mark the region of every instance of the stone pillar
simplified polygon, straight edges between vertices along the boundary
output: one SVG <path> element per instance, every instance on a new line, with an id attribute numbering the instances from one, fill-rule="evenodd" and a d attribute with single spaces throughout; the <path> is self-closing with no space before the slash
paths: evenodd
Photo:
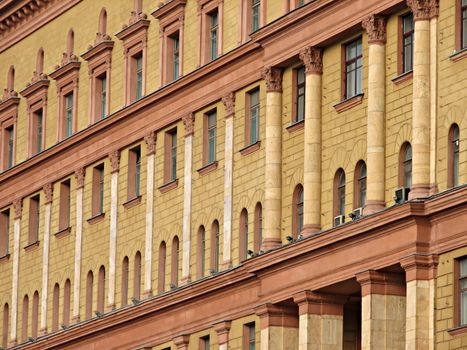
<path id="1" fill-rule="evenodd" d="M 221 321 L 214 324 L 213 327 L 216 332 L 218 336 L 218 338 L 219 350 L 228 350 L 229 348 L 229 333 L 231 326 L 231 321 Z"/>
<path id="2" fill-rule="evenodd" d="M 343 350 L 343 308 L 345 301 L 345 297 L 316 293 L 309 291 L 305 291 L 294 295 L 294 301 L 299 307 L 299 338 L 298 350 L 312 350 L 316 349 L 339 350 Z"/>
<path id="3" fill-rule="evenodd" d="M 435 281 L 438 259 L 438 255 L 425 255 L 417 254 L 405 258 L 401 260 L 401 266 L 406 270 L 406 298 L 407 302 L 406 315 L 406 334 L 405 338 L 407 350 L 423 349 L 434 350 L 435 304 L 435 292 L 436 286 Z"/>
<path id="4" fill-rule="evenodd" d="M 431 9 L 437 1 L 433 0 L 407 0 L 408 5 L 411 7 L 415 21 L 414 34 L 413 73 L 413 97 L 412 138 L 412 148 L 413 152 L 412 169 L 412 187 L 409 195 L 409 199 L 421 198 L 429 195 L 430 185 L 430 105 L 430 19 Z"/>
<path id="5" fill-rule="evenodd" d="M 75 323 L 79 322 L 80 318 L 80 296 L 81 274 L 82 237 L 83 209 L 83 194 L 84 188 L 85 168 L 80 168 L 75 171 L 76 185 L 76 230 L 74 262 L 74 270 L 73 293 L 73 307 L 72 322 Z"/>
<path id="6" fill-rule="evenodd" d="M 223 264 L 224 269 L 229 268 L 232 264 L 231 252 L 232 236 L 232 228 L 233 192 L 233 155 L 234 133 L 235 98 L 235 93 L 231 92 L 222 98 L 222 101 L 225 107 L 226 112 L 225 117 L 225 146 L 224 153 L 225 151 L 224 162 L 224 215 Z"/>
<path id="7" fill-rule="evenodd" d="M 18 305 L 18 297 L 19 265 L 19 249 L 21 228 L 22 206 L 22 198 L 13 201 L 14 213 L 14 236 L 12 274 L 11 317 L 11 323 L 10 340 L 9 345 L 14 347 L 17 343 L 17 327 Z"/>
<path id="8" fill-rule="evenodd" d="M 255 308 L 255 312 L 259 316 L 260 320 L 261 333 L 260 334 L 260 350 L 296 350 L 298 346 L 298 332 L 299 322 L 297 310 L 291 307 L 266 303 Z"/>
<path id="9" fill-rule="evenodd" d="M 315 47 L 307 47 L 300 52 L 300 59 L 304 62 L 306 75 L 305 86 L 305 113 L 304 136 L 304 189 L 303 236 L 308 236 L 321 230 L 321 126 L 322 84 L 322 49 Z"/>
<path id="10" fill-rule="evenodd" d="M 431 8 L 430 19 L 430 138 L 431 142 L 430 147 L 430 195 L 438 192 L 437 175 L 437 123 L 438 115 L 437 117 L 438 105 L 438 28 L 439 4 L 435 1 Z"/>
<path id="11" fill-rule="evenodd" d="M 47 183 L 43 188 L 45 196 L 45 205 L 44 226 L 43 249 L 42 280 L 41 303 L 40 334 L 44 335 L 47 334 L 47 316 L 48 294 L 49 262 L 50 233 L 51 225 L 51 215 L 53 192 L 53 183 Z"/>
<path id="12" fill-rule="evenodd" d="M 189 344 L 189 338 L 190 336 L 186 334 L 184 334 L 182 335 L 176 336 L 173 340 L 174 343 L 176 347 L 176 350 L 188 350 Z"/>
<path id="13" fill-rule="evenodd" d="M 195 117 L 194 112 L 182 117 L 185 128 L 184 172 L 184 191 L 183 212 L 182 245 L 183 249 L 182 264 L 182 276 L 181 283 L 186 284 L 191 281 L 190 272 L 190 262 L 191 240 L 191 224 L 192 202 L 192 173 L 193 151 L 193 145 L 194 125 Z"/>
<path id="14" fill-rule="evenodd" d="M 115 298 L 116 264 L 117 232 L 118 233 L 117 225 L 118 221 L 118 180 L 119 170 L 120 152 L 116 150 L 109 154 L 109 158 L 111 167 L 110 206 L 110 227 L 109 250 L 109 265 L 108 288 L 108 301 L 107 310 L 113 310 L 115 307 Z"/>
<path id="15" fill-rule="evenodd" d="M 265 154 L 265 186 L 264 221 L 263 240 L 261 250 L 267 251 L 281 246 L 281 222 L 282 170 L 282 72 L 280 68 L 268 67 L 263 70 L 262 77 L 266 82 L 266 111 Z"/>
<path id="16" fill-rule="evenodd" d="M 392 274 L 373 271 L 366 271 L 357 275 L 357 281 L 361 284 L 362 296 L 362 325 L 361 332 L 362 336 L 361 345 L 362 350 L 405 350 L 405 331 L 406 295 L 404 275 Z"/>
<path id="17" fill-rule="evenodd" d="M 369 54 L 368 94 L 367 137 L 367 199 L 365 209 L 365 214 L 371 214 L 377 211 L 382 210 L 385 206 L 385 132 L 386 76 L 386 59 L 385 55 L 386 33 L 386 20 L 383 16 L 371 15 L 363 20 L 362 25 L 368 34 Z"/>
<path id="18" fill-rule="evenodd" d="M 154 180 L 156 133 L 152 131 L 144 137 L 147 147 L 147 173 L 146 204 L 145 227 L 145 256 L 144 269 L 145 273 L 144 278 L 144 289 L 143 296 L 147 298 L 152 295 L 152 268 L 153 246 L 153 232 L 154 210 Z"/>

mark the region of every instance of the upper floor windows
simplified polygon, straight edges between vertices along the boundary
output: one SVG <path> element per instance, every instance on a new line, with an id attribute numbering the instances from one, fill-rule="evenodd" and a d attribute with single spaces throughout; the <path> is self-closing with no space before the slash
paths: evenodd
<path id="1" fill-rule="evenodd" d="M 33 244 L 39 240 L 39 236 L 40 214 L 40 197 L 41 196 L 37 195 L 30 198 L 29 203 L 29 224 L 28 245 Z"/>
<path id="2" fill-rule="evenodd" d="M 246 145 L 251 145 L 259 141 L 260 112 L 259 89 L 255 89 L 247 93 L 247 97 L 246 106 L 247 107 L 246 114 L 246 133 L 245 131 L 246 139 Z"/>
<path id="3" fill-rule="evenodd" d="M 401 33 L 400 37 L 402 50 L 401 51 L 401 59 L 399 65 L 399 74 L 403 74 L 409 72 L 413 70 L 413 56 L 414 34 L 414 28 L 413 13 L 408 14 L 400 18 L 400 27 Z"/>
<path id="4" fill-rule="evenodd" d="M 458 0 L 459 5 L 458 6 L 459 8 L 457 17 L 458 17 L 457 21 L 458 42 L 457 49 L 459 50 L 466 49 L 467 47 L 467 0 Z"/>
<path id="5" fill-rule="evenodd" d="M 345 193 L 346 179 L 344 170 L 341 168 L 335 173 L 334 184 L 334 203 L 333 207 L 334 217 L 345 217 Z M 343 222 L 343 219 L 342 222 L 338 223 L 335 222 L 335 224 L 339 224 Z"/>
<path id="6" fill-rule="evenodd" d="M 12 123 L 6 127 L 2 128 L 2 148 L 3 152 L 2 167 L 5 170 L 11 168 L 14 164 L 15 142 L 14 143 L 15 137 L 15 125 Z"/>
<path id="7" fill-rule="evenodd" d="M 101 164 L 93 168 L 92 189 L 92 216 L 94 217 L 104 213 L 104 166 L 105 165 Z"/>
<path id="8" fill-rule="evenodd" d="M 141 188 L 141 150 L 140 146 L 130 149 L 128 156 L 128 200 L 130 200 L 140 196 Z"/>
<path id="9" fill-rule="evenodd" d="M 207 335 L 200 338 L 200 344 L 199 349 L 202 350 L 210 350 L 210 337 L 211 336 Z"/>
<path id="10" fill-rule="evenodd" d="M 365 207 L 366 202 L 367 184 L 367 168 L 365 162 L 361 160 L 357 164 L 355 169 L 354 190 L 354 208 L 361 208 Z"/>
<path id="11" fill-rule="evenodd" d="M 177 180 L 177 130 L 176 128 L 172 130 L 165 133 L 165 152 L 164 159 L 165 157 L 164 178 L 164 182 L 166 183 Z"/>
<path id="12" fill-rule="evenodd" d="M 219 224 L 217 220 L 215 220 L 212 225 L 211 228 L 211 271 L 215 272 L 219 271 L 220 253 L 220 237 Z"/>
<path id="13" fill-rule="evenodd" d="M 248 213 L 246 209 L 245 208 L 241 210 L 240 219 L 240 224 L 239 222 L 240 228 L 240 234 L 239 238 L 240 244 L 239 250 L 240 256 L 240 261 L 244 260 L 248 258 L 248 243 L 249 239 L 248 222 Z"/>
<path id="14" fill-rule="evenodd" d="M 172 80 L 176 80 L 179 78 L 180 74 L 179 69 L 180 71 L 180 40 L 179 33 L 177 32 L 175 33 L 169 37 L 169 64 L 172 68 L 168 70 L 170 71 L 172 76 Z"/>
<path id="15" fill-rule="evenodd" d="M 172 241 L 171 262 L 171 288 L 177 287 L 178 285 L 179 262 L 179 240 L 177 236 L 175 236 Z"/>
<path id="16" fill-rule="evenodd" d="M 0 213 L 0 258 L 5 256 L 8 255 L 9 251 L 9 242 L 10 220 L 10 212 L 9 210 L 5 210 L 1 212 Z"/>
<path id="17" fill-rule="evenodd" d="M 32 144 L 31 145 L 31 155 L 39 153 L 43 150 L 44 146 L 44 134 L 43 129 L 44 131 L 43 123 L 44 121 L 43 108 L 40 108 L 32 113 L 31 128 L 32 137 L 31 140 Z"/>
<path id="18" fill-rule="evenodd" d="M 459 128 L 457 124 L 453 124 L 450 128 L 448 138 L 449 138 L 448 143 L 449 141 L 448 148 L 448 187 L 453 187 L 459 185 Z"/>
<path id="19" fill-rule="evenodd" d="M 166 245 L 165 241 L 162 241 L 159 247 L 159 251 L 158 272 L 158 293 L 161 293 L 165 291 L 165 282 L 166 260 Z"/>
<path id="20" fill-rule="evenodd" d="M 205 134 L 204 141 L 204 163 L 207 165 L 215 162 L 216 158 L 216 149 L 217 127 L 217 114 L 216 110 L 212 110 L 214 111 L 209 112 L 205 115 L 204 128 L 205 129 L 204 136 Z"/>
<path id="21" fill-rule="evenodd" d="M 409 142 L 405 142 L 401 148 L 399 159 L 399 186 L 406 188 L 411 188 L 412 184 L 412 148 Z"/>
<path id="22" fill-rule="evenodd" d="M 216 11 L 209 15 L 210 23 L 210 35 L 209 39 L 210 43 L 210 59 L 213 60 L 217 58 L 218 54 L 218 36 L 219 38 L 218 32 L 219 28 L 218 19 L 218 12 Z"/>
<path id="23" fill-rule="evenodd" d="M 205 270 L 206 254 L 206 234 L 204 226 L 200 226 L 198 231 L 197 250 L 197 277 L 200 278 L 204 277 Z"/>
<path id="24" fill-rule="evenodd" d="M 251 2 L 251 32 L 253 32 L 257 31 L 260 27 L 260 20 L 261 10 L 260 6 L 261 0 L 250 0 Z"/>
<path id="25" fill-rule="evenodd" d="M 63 132 L 64 137 L 69 137 L 72 135 L 73 131 L 73 116 L 74 94 L 70 93 L 65 96 L 65 104 L 64 109 L 65 107 L 64 119 L 65 117 L 63 128 L 64 128 L 62 132 Z"/>
<path id="26" fill-rule="evenodd" d="M 294 87 L 293 92 L 294 96 L 293 117 L 293 122 L 299 122 L 304 120 L 305 112 L 305 67 L 300 67 L 294 70 Z"/>
<path id="27" fill-rule="evenodd" d="M 262 206 L 260 202 L 258 202 L 255 207 L 254 228 L 254 250 L 257 254 L 260 251 L 262 242 L 262 231 L 263 227 L 262 210 Z"/>
<path id="28" fill-rule="evenodd" d="M 457 316 L 459 321 L 459 326 L 467 325 L 467 259 L 466 258 L 457 261 L 458 267 L 457 276 L 457 289 L 458 293 L 456 296 L 456 304 L 460 306 L 458 308 L 459 314 L 455 316 Z"/>
<path id="29" fill-rule="evenodd" d="M 134 86 L 135 92 L 135 100 L 140 100 L 143 96 L 143 59 L 141 54 L 138 55 L 134 57 L 133 56 L 134 63 L 135 75 L 135 88 Z"/>
<path id="30" fill-rule="evenodd" d="M 107 108 L 107 77 L 106 73 L 105 73 L 98 77 L 97 76 L 96 85 L 96 96 L 95 94 L 96 102 L 96 110 L 95 108 L 97 118 L 95 119 L 103 119 L 108 115 Z"/>
<path id="31" fill-rule="evenodd" d="M 344 77 L 345 84 L 344 95 L 344 99 L 347 99 L 362 93 L 362 66 L 363 68 L 362 59 L 362 38 L 357 39 L 345 45 L 345 60 L 344 65 L 345 79 Z"/>
<path id="32" fill-rule="evenodd" d="M 59 231 L 65 230 L 70 227 L 70 204 L 71 206 L 70 197 L 70 179 L 63 181 L 60 185 L 60 201 L 59 224 Z"/>
<path id="33" fill-rule="evenodd" d="M 292 236 L 295 240 L 299 236 L 303 228 L 303 207 L 304 193 L 303 186 L 300 184 L 296 186 L 293 194 L 292 213 Z"/>
<path id="34" fill-rule="evenodd" d="M 256 348 L 256 329 L 254 321 L 253 323 L 245 324 L 243 327 L 243 332 L 242 349 L 247 350 L 255 350 Z"/>

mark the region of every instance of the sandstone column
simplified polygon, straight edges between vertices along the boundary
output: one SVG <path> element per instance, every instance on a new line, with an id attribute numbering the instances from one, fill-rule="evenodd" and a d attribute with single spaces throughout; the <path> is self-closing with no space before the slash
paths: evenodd
<path id="1" fill-rule="evenodd" d="M 361 350 L 401 350 L 405 349 L 405 316 L 406 310 L 405 283 L 403 275 L 392 274 L 373 271 L 366 271 L 357 275 L 357 281 L 361 284 L 362 302 L 362 325 L 361 332 L 362 336 L 361 345 Z"/>
<path id="2" fill-rule="evenodd" d="M 304 136 L 304 189 L 303 236 L 307 236 L 321 230 L 321 131 L 322 77 L 322 49 L 315 47 L 307 47 L 300 52 L 300 59 L 304 62 L 306 75 L 305 86 L 305 113 Z"/>
<path id="3" fill-rule="evenodd" d="M 176 350 L 188 350 L 189 344 L 189 338 L 190 336 L 186 334 L 184 334 L 182 335 L 176 336 L 173 340 L 174 343 L 176 347 Z"/>
<path id="4" fill-rule="evenodd" d="M 314 293 L 308 290 L 294 295 L 294 301 L 299 307 L 299 339 L 298 350 L 305 350 L 324 349 L 329 350 L 343 350 L 343 307 L 346 297 Z"/>
<path id="5" fill-rule="evenodd" d="M 219 350 L 228 350 L 229 348 L 229 333 L 231 326 L 231 322 L 229 321 L 221 321 L 214 324 L 213 327 L 217 333 L 218 337 Z"/>
<path id="6" fill-rule="evenodd" d="M 265 251 L 279 247 L 281 244 L 281 221 L 282 171 L 282 73 L 281 69 L 273 67 L 268 67 L 263 70 L 262 77 L 266 82 L 266 111 L 265 154 L 265 186 L 264 221 L 263 240 L 261 250 Z"/>
<path id="7" fill-rule="evenodd" d="M 417 254 L 405 258 L 401 260 L 401 265 L 406 271 L 407 306 L 406 313 L 406 350 L 419 349 L 434 350 L 435 305 L 435 280 L 438 257 L 435 255 L 425 255 Z"/>
<path id="8" fill-rule="evenodd" d="M 191 239 L 191 223 L 192 201 L 192 170 L 193 148 L 194 123 L 195 119 L 194 112 L 182 117 L 185 129 L 184 178 L 184 191 L 183 214 L 183 222 L 182 245 L 183 249 L 182 264 L 182 278 L 181 283 L 184 284 L 190 282 L 190 261 Z"/>
<path id="9" fill-rule="evenodd" d="M 48 293 L 49 261 L 50 234 L 51 224 L 51 212 L 53 192 L 53 183 L 47 183 L 43 188 L 45 196 L 45 209 L 44 222 L 43 255 L 42 278 L 41 305 L 40 334 L 45 335 L 47 332 L 47 317 Z"/>
<path id="10" fill-rule="evenodd" d="M 152 131 L 144 137 L 147 147 L 147 177 L 146 200 L 145 231 L 145 264 L 144 273 L 145 271 L 144 280 L 144 297 L 148 297 L 152 295 L 152 277 L 153 237 L 154 206 L 154 180 L 156 133 Z"/>
<path id="11" fill-rule="evenodd" d="M 386 20 L 383 16 L 371 15 L 363 20 L 362 24 L 368 35 L 369 53 L 368 96 L 367 135 L 367 200 L 365 208 L 365 214 L 370 214 L 383 209 L 385 206 L 385 113 L 386 95 L 385 84 L 386 72 L 385 55 L 386 33 Z"/>
<path id="12" fill-rule="evenodd" d="M 414 32 L 413 75 L 413 92 L 412 147 L 413 153 L 412 168 L 412 187 L 409 195 L 409 199 L 420 198 L 428 196 L 430 187 L 430 20 L 430 15 L 434 0 L 407 0 L 408 5 L 412 8 L 415 23 Z"/>
<path id="13" fill-rule="evenodd" d="M 108 289 L 108 302 L 107 309 L 111 310 L 115 308 L 115 291 L 116 269 L 117 232 L 118 233 L 117 225 L 118 221 L 118 180 L 119 170 L 120 152 L 117 149 L 109 154 L 109 158 L 111 165 L 111 176 L 110 199 L 111 200 L 110 207 L 110 227 L 109 250 L 109 266 Z"/>
<path id="14" fill-rule="evenodd" d="M 22 206 L 22 198 L 13 201 L 14 213 L 14 236 L 12 274 L 12 281 L 11 322 L 10 342 L 10 346 L 13 346 L 17 344 L 17 327 L 18 305 L 18 301 L 19 259 L 19 254 L 20 234 L 21 228 Z"/>
<path id="15" fill-rule="evenodd" d="M 73 296 L 73 311 L 72 320 L 74 324 L 80 321 L 80 299 L 81 271 L 82 240 L 83 207 L 83 194 L 84 186 L 85 168 L 80 168 L 75 171 L 76 185 L 76 233 L 75 244 L 74 267 Z"/>
<path id="16" fill-rule="evenodd" d="M 431 7 L 430 20 L 430 121 L 430 138 L 431 142 L 430 147 L 430 194 L 434 194 L 438 192 L 437 175 L 437 130 L 438 108 L 438 62 L 437 64 L 438 56 L 438 28 L 439 4 L 436 0 Z"/>
<path id="17" fill-rule="evenodd" d="M 233 199 L 232 191 L 233 189 L 233 155 L 234 133 L 235 98 L 235 93 L 231 92 L 222 98 L 222 101 L 225 107 L 226 112 L 225 119 L 225 142 L 224 177 L 224 229 L 223 236 L 224 234 L 223 245 L 223 266 L 225 269 L 230 267 L 232 263 L 231 254 L 232 232 L 232 221 Z"/>
<path id="18" fill-rule="evenodd" d="M 298 346 L 298 334 L 299 320 L 295 309 L 288 307 L 267 303 L 257 307 L 255 310 L 260 319 L 261 334 L 260 336 L 261 342 L 260 350 L 296 350 Z"/>

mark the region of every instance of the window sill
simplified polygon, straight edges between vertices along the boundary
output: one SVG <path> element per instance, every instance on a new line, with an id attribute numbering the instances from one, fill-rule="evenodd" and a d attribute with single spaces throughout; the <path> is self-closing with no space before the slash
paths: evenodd
<path id="1" fill-rule="evenodd" d="M 295 132 L 304 128 L 304 119 L 299 121 L 293 122 L 288 126 L 286 128 L 287 131 L 291 133 Z"/>
<path id="2" fill-rule="evenodd" d="M 67 227 L 67 228 L 62 229 L 53 235 L 57 238 L 58 239 L 59 239 L 64 237 L 70 234 L 71 230 L 71 227 Z"/>
<path id="3" fill-rule="evenodd" d="M 131 208 L 135 206 L 136 206 L 141 203 L 142 196 L 140 195 L 128 200 L 124 203 L 122 205 L 127 209 Z"/>
<path id="4" fill-rule="evenodd" d="M 447 332 L 452 336 L 462 335 L 467 333 L 467 325 L 464 325 L 460 326 L 448 329 Z"/>
<path id="5" fill-rule="evenodd" d="M 240 150 L 241 155 L 245 156 L 250 154 L 260 149 L 261 143 L 261 141 L 257 141 L 257 142 L 245 147 L 244 148 Z"/>
<path id="6" fill-rule="evenodd" d="M 0 258 L 0 263 L 4 262 L 9 261 L 10 255 L 8 252 L 7 254 L 6 254 L 1 257 Z"/>
<path id="7" fill-rule="evenodd" d="M 364 95 L 365 94 L 361 93 L 346 99 L 338 103 L 333 106 L 335 110 L 339 113 L 350 109 L 357 105 L 362 103 L 363 97 Z"/>
<path id="8" fill-rule="evenodd" d="M 159 187 L 159 191 L 162 193 L 165 193 L 169 191 L 178 187 L 178 179 L 175 179 Z"/>
<path id="9" fill-rule="evenodd" d="M 207 174 L 217 169 L 218 165 L 218 161 L 215 161 L 208 164 L 197 170 L 200 176 Z"/>
<path id="10" fill-rule="evenodd" d="M 449 59 L 454 62 L 460 61 L 461 60 L 465 58 L 467 58 L 467 47 L 462 49 L 461 49 L 454 52 L 449 56 Z"/>
<path id="11" fill-rule="evenodd" d="M 31 251 L 35 250 L 39 247 L 39 243 L 40 243 L 38 240 L 34 242 L 29 244 L 26 246 L 24 248 L 25 251 Z"/>
<path id="12" fill-rule="evenodd" d="M 88 219 L 87 220 L 88 223 L 92 225 L 101 221 L 102 221 L 105 216 L 105 213 L 100 213 Z"/>
<path id="13" fill-rule="evenodd" d="M 413 78 L 413 72 L 412 70 L 405 73 L 403 73 L 393 78 L 392 81 L 395 85 L 399 85 Z"/>

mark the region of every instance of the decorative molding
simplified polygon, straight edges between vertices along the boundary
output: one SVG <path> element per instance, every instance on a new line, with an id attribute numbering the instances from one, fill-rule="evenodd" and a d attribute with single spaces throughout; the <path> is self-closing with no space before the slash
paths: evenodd
<path id="1" fill-rule="evenodd" d="M 323 70 L 323 66 L 322 59 L 323 50 L 318 47 L 311 46 L 305 48 L 300 51 L 299 56 L 300 60 L 302 61 L 305 66 L 305 72 L 308 74 L 313 73 L 318 74 L 322 74 Z"/>
<path id="2" fill-rule="evenodd" d="M 174 180 L 164 184 L 158 188 L 161 193 L 165 193 L 177 187 L 178 187 L 178 179 L 176 179 Z"/>
<path id="3" fill-rule="evenodd" d="M 111 167 L 111 173 L 118 172 L 119 170 L 120 156 L 120 152 L 119 150 L 115 150 L 111 152 L 110 152 L 108 156 L 110 161 Z"/>
<path id="4" fill-rule="evenodd" d="M 56 65 L 54 72 L 50 73 L 50 77 L 55 80 L 62 80 L 60 79 L 69 74 L 76 73 L 76 80 L 78 75 L 77 71 L 79 70 L 81 63 L 76 55 L 72 53 L 71 54 L 64 52 L 62 54 L 62 58 L 60 64 Z"/>
<path id="5" fill-rule="evenodd" d="M 214 322 L 213 327 L 216 332 L 218 336 L 218 343 L 220 344 L 224 344 L 228 343 L 229 337 L 229 333 L 231 326 L 231 321 L 221 321 L 216 323 L 215 324 Z"/>
<path id="6" fill-rule="evenodd" d="M 135 11 L 131 11 L 130 20 L 129 18 L 128 24 L 124 24 L 121 31 L 115 34 L 118 39 L 122 40 L 126 40 L 130 37 L 143 30 L 146 36 L 147 29 L 150 23 L 151 22 L 147 19 L 147 15 L 141 12 L 137 14 Z"/>
<path id="7" fill-rule="evenodd" d="M 408 282 L 414 280 L 427 280 L 432 279 L 436 277 L 436 273 L 438 262 L 438 255 L 434 254 L 428 254 L 424 255 L 420 254 L 414 254 L 401 259 L 400 263 L 402 268 L 406 271 L 406 281 Z"/>
<path id="8" fill-rule="evenodd" d="M 92 225 L 99 222 L 104 219 L 105 215 L 105 213 L 100 213 L 88 219 L 87 220 L 88 223 Z"/>
<path id="9" fill-rule="evenodd" d="M 86 171 L 84 167 L 82 167 L 75 170 L 75 176 L 77 184 L 77 188 L 83 188 L 84 186 L 84 180 Z"/>
<path id="10" fill-rule="evenodd" d="M 47 183 L 43 186 L 43 190 L 45 195 L 45 204 L 49 204 L 52 203 L 53 197 L 53 185 L 50 181 L 49 183 Z"/>
<path id="11" fill-rule="evenodd" d="M 157 135 L 155 131 L 151 131 L 146 135 L 144 136 L 144 140 L 147 146 L 147 155 L 151 155 L 155 154 L 155 148 L 157 139 Z"/>
<path id="12" fill-rule="evenodd" d="M 218 161 L 213 161 L 215 162 L 210 163 L 206 165 L 205 165 L 196 171 L 198 172 L 200 176 L 207 174 L 217 169 L 218 167 Z"/>
<path id="13" fill-rule="evenodd" d="M 20 198 L 13 201 L 14 213 L 14 219 L 21 219 L 22 213 L 22 199 Z"/>
<path id="14" fill-rule="evenodd" d="M 124 203 L 121 205 L 125 208 L 128 209 L 133 207 L 136 206 L 141 203 L 142 196 L 140 195 L 128 200 Z"/>
<path id="15" fill-rule="evenodd" d="M 187 0 L 174 0 L 170 1 L 166 1 L 165 3 L 161 3 L 158 8 L 151 13 L 152 16 L 159 20 L 160 20 L 169 15 L 173 13 L 178 12 L 177 10 L 183 10 L 187 2 Z"/>
<path id="16" fill-rule="evenodd" d="M 257 141 L 257 142 L 247 146 L 243 148 L 239 151 L 243 157 L 250 154 L 260 149 L 261 145 L 261 141 Z"/>
<path id="17" fill-rule="evenodd" d="M 182 119 L 185 129 L 185 137 L 189 136 L 194 134 L 194 129 L 195 115 L 194 113 L 190 113 L 188 114 L 183 116 Z"/>
<path id="18" fill-rule="evenodd" d="M 226 111 L 225 119 L 226 118 L 228 118 L 234 116 L 235 112 L 235 93 L 233 92 L 231 92 L 229 93 L 223 97 L 222 96 L 222 101 L 225 107 Z"/>
<path id="19" fill-rule="evenodd" d="M 287 131 L 291 133 L 299 130 L 303 130 L 304 128 L 305 121 L 304 119 L 297 122 L 292 123 L 288 126 L 286 128 Z"/>
<path id="20" fill-rule="evenodd" d="M 413 79 L 413 71 L 409 71 L 409 72 L 404 73 L 393 78 L 392 81 L 395 85 L 399 85 L 403 83 L 412 79 Z"/>
<path id="21" fill-rule="evenodd" d="M 261 73 L 261 76 L 264 81 L 265 80 L 267 88 L 266 92 L 282 92 L 282 70 L 281 68 L 273 67 L 265 67 Z"/>
<path id="22" fill-rule="evenodd" d="M 421 20 L 429 20 L 430 18 L 438 16 L 439 12 L 439 0 L 407 0 L 407 4 L 411 9 L 413 13 L 414 21 Z"/>
<path id="23" fill-rule="evenodd" d="M 363 19 L 362 23 L 362 27 L 366 30 L 368 37 L 368 44 L 386 44 L 386 19 L 384 16 L 376 15 L 372 14 Z"/>
<path id="24" fill-rule="evenodd" d="M 333 106 L 337 113 L 341 113 L 342 112 L 350 109 L 357 105 L 361 104 L 362 103 L 364 94 L 362 93 L 356 95 L 352 97 L 339 102 Z"/>
<path id="25" fill-rule="evenodd" d="M 61 230 L 54 234 L 54 236 L 58 239 L 62 238 L 69 235 L 71 232 L 71 227 L 68 227 Z"/>
<path id="26" fill-rule="evenodd" d="M 37 240 L 34 242 L 29 244 L 24 247 L 24 250 L 28 252 L 30 251 L 37 250 L 35 249 L 39 247 L 40 242 L 41 241 Z"/>

